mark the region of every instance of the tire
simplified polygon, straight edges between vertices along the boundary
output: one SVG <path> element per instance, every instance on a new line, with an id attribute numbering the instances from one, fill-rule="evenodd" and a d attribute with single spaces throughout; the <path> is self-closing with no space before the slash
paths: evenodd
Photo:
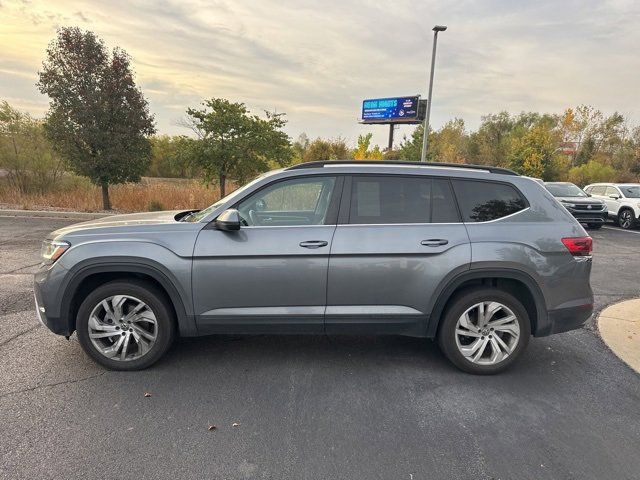
<path id="1" fill-rule="evenodd" d="M 527 346 L 531 332 L 530 319 L 524 306 L 511 294 L 495 288 L 479 287 L 463 291 L 450 300 L 438 332 L 438 344 L 444 355 L 458 368 L 468 373 L 485 375 L 499 373 L 508 368 L 521 354 Z M 477 305 L 481 303 L 495 309 L 488 325 L 481 329 L 477 327 L 478 315 Z M 470 329 L 458 324 L 465 312 L 469 313 L 466 322 Z M 458 335 L 457 331 L 467 331 L 471 336 Z M 513 315 L 515 319 L 501 324 L 496 322 L 504 321 Z M 473 360 L 480 350 L 484 350 L 476 361 Z M 463 354 L 462 347 L 467 350 L 467 355 Z M 496 303 L 502 306 L 496 309 Z M 500 341 L 508 348 L 502 347 Z M 518 331 L 517 339 L 514 332 Z M 496 351 L 496 346 L 502 353 Z M 489 327 L 493 323 L 495 327 Z M 491 363 L 494 356 L 495 360 Z"/>
<path id="2" fill-rule="evenodd" d="M 620 210 L 618 214 L 617 219 L 618 226 L 626 230 L 631 229 L 634 225 L 635 221 L 634 217 L 634 213 L 630 208 L 625 208 Z"/>
<path id="3" fill-rule="evenodd" d="M 76 329 L 80 345 L 83 349 L 94 361 L 110 370 L 130 371 L 147 368 L 159 360 L 170 347 L 175 337 L 176 325 L 171 305 L 163 292 L 152 284 L 142 281 L 126 281 L 118 280 L 99 286 L 86 297 L 80 306 L 76 320 Z"/>
<path id="4" fill-rule="evenodd" d="M 587 225 L 589 229 L 597 230 L 602 228 L 602 224 L 598 224 L 591 223 L 587 224 Z"/>

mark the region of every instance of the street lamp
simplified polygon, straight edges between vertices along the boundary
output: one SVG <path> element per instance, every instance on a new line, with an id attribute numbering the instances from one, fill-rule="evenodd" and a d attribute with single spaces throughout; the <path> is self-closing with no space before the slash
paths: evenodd
<path id="1" fill-rule="evenodd" d="M 446 30 L 448 26 L 437 25 L 432 28 L 433 32 L 434 30 L 433 46 L 431 61 L 431 68 L 427 101 L 427 108 L 424 123 L 423 142 L 421 156 L 421 162 L 426 162 L 426 156 L 428 148 L 429 121 L 432 102 L 432 93 L 434 73 L 437 39 L 438 33 Z"/>

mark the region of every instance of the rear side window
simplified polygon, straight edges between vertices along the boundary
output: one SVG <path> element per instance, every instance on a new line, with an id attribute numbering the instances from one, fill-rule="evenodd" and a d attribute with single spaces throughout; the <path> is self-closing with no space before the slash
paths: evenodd
<path id="1" fill-rule="evenodd" d="M 433 179 L 426 177 L 380 176 L 366 176 L 358 177 L 354 176 L 351 191 L 351 202 L 349 224 L 395 224 L 443 222 L 460 222 L 449 183 L 446 179 Z"/>
<path id="2" fill-rule="evenodd" d="M 481 222 L 495 220 L 510 215 L 526 208 L 527 203 L 520 193 L 512 186 L 500 183 L 482 181 L 464 180 L 452 180 L 456 196 L 465 222 Z"/>

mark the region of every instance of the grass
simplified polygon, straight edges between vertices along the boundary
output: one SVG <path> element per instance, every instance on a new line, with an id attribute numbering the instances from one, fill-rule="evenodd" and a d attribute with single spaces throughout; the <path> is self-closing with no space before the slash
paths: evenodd
<path id="1" fill-rule="evenodd" d="M 140 183 L 116 185 L 110 187 L 110 197 L 113 209 L 120 212 L 130 212 L 203 208 L 217 201 L 220 196 L 218 188 L 207 187 L 197 180 L 144 178 Z M 79 177 L 67 177 L 48 192 L 21 193 L 4 182 L 0 182 L 0 205 L 9 208 L 41 210 L 65 210 L 89 212 L 102 212 L 102 198 L 100 188 Z M 228 192 L 235 188 L 232 184 L 227 186 Z"/>

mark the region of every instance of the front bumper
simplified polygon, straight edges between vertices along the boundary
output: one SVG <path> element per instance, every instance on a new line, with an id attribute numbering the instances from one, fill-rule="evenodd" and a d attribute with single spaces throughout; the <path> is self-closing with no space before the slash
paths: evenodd
<path id="1" fill-rule="evenodd" d="M 608 213 L 607 209 L 601 211 L 587 210 L 578 210 L 567 208 L 567 209 L 578 221 L 582 223 L 597 224 L 602 224 L 606 222 L 608 218 Z"/>
<path id="2" fill-rule="evenodd" d="M 34 276 L 34 292 L 36 313 L 40 322 L 54 333 L 59 335 L 70 336 L 73 331 L 70 326 L 69 321 L 65 318 L 61 318 L 59 314 L 59 309 L 55 309 L 55 301 L 59 296 L 59 292 L 53 286 L 57 283 L 48 281 L 52 270 L 42 266 Z M 54 301 L 45 302 L 45 297 Z"/>

